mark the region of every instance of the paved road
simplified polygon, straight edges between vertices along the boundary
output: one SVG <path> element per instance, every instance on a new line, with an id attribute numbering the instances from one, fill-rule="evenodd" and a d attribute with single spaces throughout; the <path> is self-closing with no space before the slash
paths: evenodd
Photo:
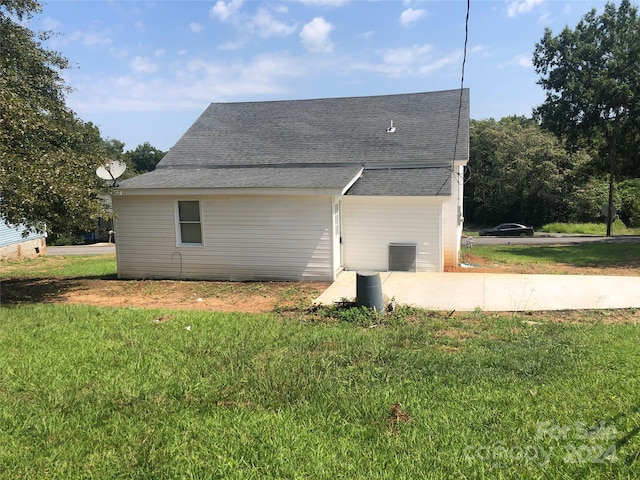
<path id="1" fill-rule="evenodd" d="M 600 236 L 555 235 L 537 235 L 533 237 L 471 237 L 474 245 L 538 245 L 561 244 L 573 244 L 593 242 L 612 243 L 625 243 L 640 244 L 640 236 L 614 236 L 610 237 Z M 467 238 L 462 238 L 462 245 L 464 248 L 467 244 Z"/>
<path id="2" fill-rule="evenodd" d="M 86 245 L 62 246 L 47 246 L 47 255 L 54 256 L 86 255 L 94 255 L 115 254 L 115 245 L 106 243 L 98 243 L 100 244 Z"/>

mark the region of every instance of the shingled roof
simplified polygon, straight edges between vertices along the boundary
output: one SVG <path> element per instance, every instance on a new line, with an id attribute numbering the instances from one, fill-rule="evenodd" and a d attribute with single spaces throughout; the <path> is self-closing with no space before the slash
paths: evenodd
<path id="1" fill-rule="evenodd" d="M 209 188 L 282 188 L 281 182 L 286 180 L 291 188 L 321 188 L 348 175 L 346 170 L 332 170 L 341 167 L 385 168 L 426 168 L 423 178 L 430 172 L 438 178 L 427 181 L 429 188 L 412 186 L 404 194 L 449 195 L 449 185 L 442 181 L 442 167 L 450 170 L 452 161 L 467 162 L 469 137 L 469 91 L 458 89 L 438 92 L 326 99 L 211 104 L 159 163 L 155 171 L 122 182 L 121 188 L 183 188 L 190 187 Z M 376 180 L 362 185 L 357 182 L 352 189 L 372 194 L 390 172 L 380 171 L 362 178 Z M 392 172 L 394 184 L 402 184 L 401 174 L 412 175 L 408 170 Z M 271 168 L 272 181 L 264 180 L 265 168 Z M 392 123 L 395 128 L 393 133 L 386 132 Z M 291 169 L 309 169 L 306 174 Z M 221 171 L 204 173 L 208 169 Z M 276 170 L 284 167 L 288 172 Z M 382 189 L 390 192 L 394 187 Z"/>
<path id="2" fill-rule="evenodd" d="M 428 168 L 366 169 L 360 178 L 348 191 L 348 195 L 375 196 L 449 196 L 451 191 L 451 169 L 444 167 L 426 167 Z"/>

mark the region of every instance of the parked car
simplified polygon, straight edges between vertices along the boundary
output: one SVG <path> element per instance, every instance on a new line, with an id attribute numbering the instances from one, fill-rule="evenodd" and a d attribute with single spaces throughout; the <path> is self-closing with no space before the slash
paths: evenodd
<path id="1" fill-rule="evenodd" d="M 533 227 L 520 224 L 512 223 L 505 223 L 492 227 L 479 230 L 479 236 L 511 236 L 516 237 L 521 236 L 533 236 L 534 232 Z"/>

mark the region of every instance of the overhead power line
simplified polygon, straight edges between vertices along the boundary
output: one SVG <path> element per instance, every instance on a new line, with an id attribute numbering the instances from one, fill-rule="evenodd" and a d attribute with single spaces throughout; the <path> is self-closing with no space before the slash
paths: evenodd
<path id="1" fill-rule="evenodd" d="M 466 64 L 467 50 L 469 31 L 470 0 L 467 0 L 465 22 L 465 34 L 463 50 L 463 55 L 461 71 L 460 91 L 457 117 L 456 132 L 453 150 L 453 155 L 452 162 L 455 161 L 457 154 L 457 148 L 460 130 L 461 112 L 463 104 L 464 86 L 465 68 Z M 440 192 L 449 179 L 447 179 L 438 190 L 436 194 Z M 453 165 L 452 170 L 453 172 Z"/>

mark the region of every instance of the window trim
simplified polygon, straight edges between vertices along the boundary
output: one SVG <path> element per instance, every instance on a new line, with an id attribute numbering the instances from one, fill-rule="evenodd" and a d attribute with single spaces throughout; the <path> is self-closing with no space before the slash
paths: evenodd
<path id="1" fill-rule="evenodd" d="M 176 238 L 176 247 L 190 247 L 201 248 L 205 246 L 204 237 L 202 202 L 200 198 L 183 198 L 175 200 L 174 205 L 175 228 Z M 179 205 L 180 202 L 198 202 L 199 222 L 181 221 Z M 201 243 L 190 243 L 182 241 L 182 232 L 181 225 L 184 223 L 188 223 L 193 224 L 198 223 L 200 226 L 200 231 Z"/>

